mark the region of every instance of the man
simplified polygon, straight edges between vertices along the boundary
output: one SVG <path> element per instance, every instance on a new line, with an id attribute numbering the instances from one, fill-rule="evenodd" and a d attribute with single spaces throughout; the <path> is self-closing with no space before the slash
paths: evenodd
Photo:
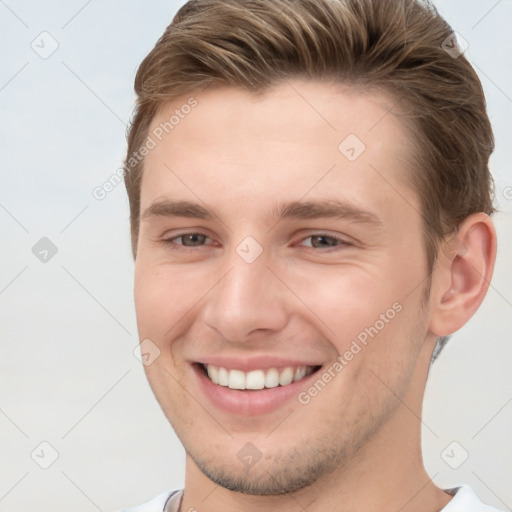
<path id="1" fill-rule="evenodd" d="M 137 317 L 147 376 L 157 399 L 187 451 L 185 490 L 159 496 L 136 511 L 202 511 L 262 510 L 448 512 L 492 511 L 466 487 L 446 491 L 435 486 L 423 468 L 420 443 L 421 405 L 435 342 L 461 328 L 481 305 L 492 275 L 496 249 L 488 160 L 494 144 L 480 82 L 457 46 L 452 30 L 429 3 L 412 0 L 201 0 L 186 3 L 141 65 L 134 83 L 139 100 L 129 133 L 125 175 L 131 211 Z"/>

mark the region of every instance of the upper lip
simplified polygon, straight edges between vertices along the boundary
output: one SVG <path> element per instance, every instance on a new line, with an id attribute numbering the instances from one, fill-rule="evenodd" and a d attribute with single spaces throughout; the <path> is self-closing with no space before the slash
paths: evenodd
<path id="1" fill-rule="evenodd" d="M 312 360 L 303 360 L 284 358 L 279 356 L 263 355 L 253 355 L 251 356 L 212 356 L 202 358 L 194 362 L 205 365 L 211 365 L 228 369 L 235 369 L 247 372 L 254 370 L 265 370 L 273 368 L 298 367 L 304 366 L 309 367 L 313 367 L 322 366 L 323 363 Z"/>

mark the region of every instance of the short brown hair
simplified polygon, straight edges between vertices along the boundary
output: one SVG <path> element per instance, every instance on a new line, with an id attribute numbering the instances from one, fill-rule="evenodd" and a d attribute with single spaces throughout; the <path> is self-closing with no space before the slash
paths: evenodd
<path id="1" fill-rule="evenodd" d="M 130 203 L 132 246 L 135 257 L 139 229 L 140 189 L 144 160 L 129 159 L 145 142 L 151 121 L 160 107 L 176 98 L 210 86 L 235 86 L 257 93 L 263 92 L 282 81 L 295 78 L 336 81 L 363 90 L 383 91 L 400 102 L 400 115 L 409 123 L 416 164 L 410 178 L 421 199 L 428 270 L 434 267 L 440 241 L 455 231 L 464 218 L 476 212 L 493 213 L 493 185 L 488 165 L 494 142 L 480 80 L 464 55 L 448 50 L 454 47 L 454 32 L 429 1 L 417 0 L 191 0 L 180 9 L 155 46 L 139 66 L 135 81 L 137 105 L 128 134 L 128 148 L 125 166 L 125 181 Z"/>

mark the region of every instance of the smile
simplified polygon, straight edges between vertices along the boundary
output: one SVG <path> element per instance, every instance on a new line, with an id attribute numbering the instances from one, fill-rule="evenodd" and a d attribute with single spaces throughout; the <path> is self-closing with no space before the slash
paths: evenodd
<path id="1" fill-rule="evenodd" d="M 295 367 L 289 366 L 282 368 L 256 369 L 247 372 L 237 369 L 230 369 L 210 364 L 202 365 L 205 373 L 214 384 L 236 390 L 258 390 L 275 388 L 279 386 L 283 387 L 299 381 L 303 379 L 315 371 L 318 367 L 310 366 L 299 366 Z"/>

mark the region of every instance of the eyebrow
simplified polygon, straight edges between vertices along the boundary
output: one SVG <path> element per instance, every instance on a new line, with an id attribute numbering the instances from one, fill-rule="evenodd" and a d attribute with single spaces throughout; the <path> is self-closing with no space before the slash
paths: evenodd
<path id="1" fill-rule="evenodd" d="M 322 201 L 293 201 L 281 203 L 273 207 L 270 219 L 279 221 L 290 218 L 300 219 L 304 220 L 329 218 L 338 220 L 343 219 L 382 226 L 382 222 L 377 215 L 354 204 L 338 200 L 327 199 Z M 193 218 L 209 220 L 218 217 L 210 209 L 197 203 L 185 201 L 161 200 L 150 205 L 141 215 L 141 220 L 156 216 Z"/>
<path id="2" fill-rule="evenodd" d="M 353 204 L 344 201 L 329 199 L 322 201 L 293 201 L 277 205 L 273 211 L 273 218 L 280 220 L 288 218 L 305 219 L 310 219 L 331 218 L 336 220 L 345 219 L 366 223 L 378 225 L 382 225 L 382 222 L 376 214 Z"/>
<path id="3" fill-rule="evenodd" d="M 179 201 L 163 200 L 151 204 L 141 215 L 141 219 L 157 216 L 196 218 L 207 220 L 211 220 L 214 216 L 209 209 L 198 204 L 188 201 Z"/>

